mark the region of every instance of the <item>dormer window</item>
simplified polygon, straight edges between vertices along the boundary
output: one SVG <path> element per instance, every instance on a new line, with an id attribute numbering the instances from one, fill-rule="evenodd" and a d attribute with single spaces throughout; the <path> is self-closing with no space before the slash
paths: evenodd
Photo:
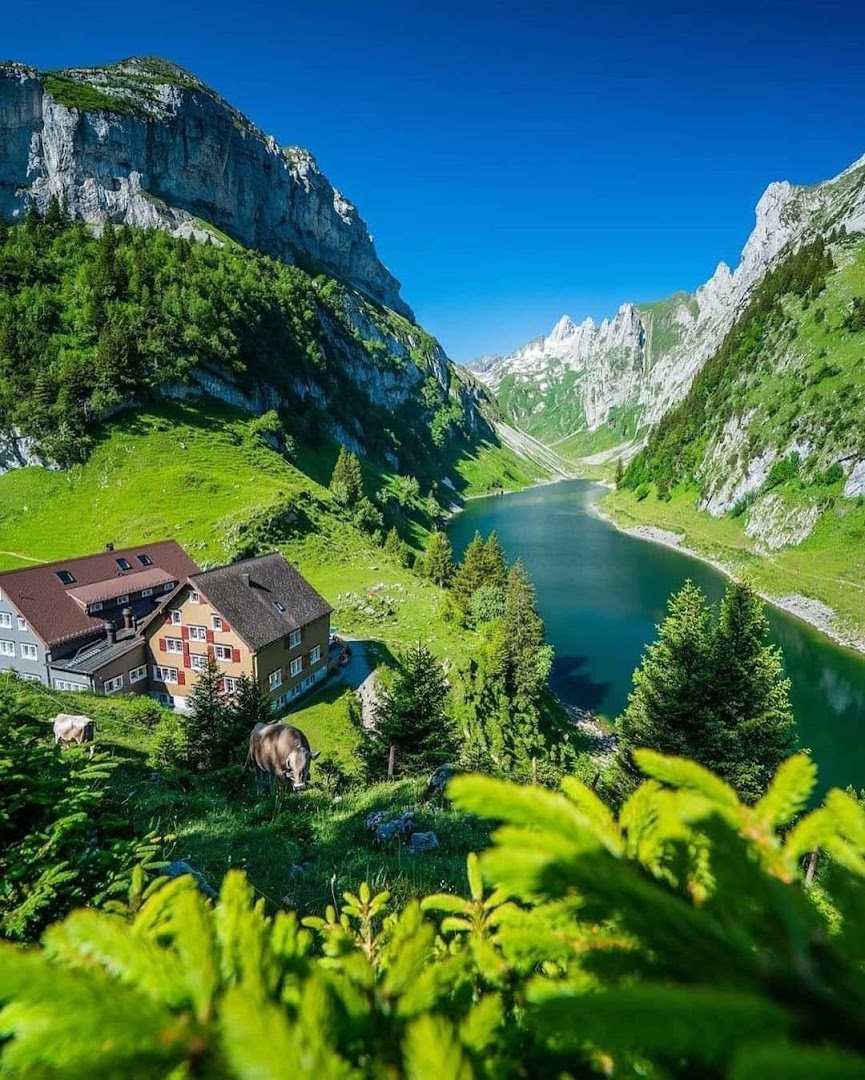
<path id="1" fill-rule="evenodd" d="M 57 576 L 63 584 L 68 585 L 75 582 L 75 577 L 67 570 L 61 570 L 56 572 Z"/>
<path id="2" fill-rule="evenodd" d="M 120 557 L 115 560 L 117 564 L 122 571 L 127 571 L 132 569 L 132 566 L 128 559 L 124 557 Z"/>
<path id="3" fill-rule="evenodd" d="M 89 605 L 89 613 L 92 614 L 101 611 L 103 608 L 103 601 L 97 601 L 93 602 Z"/>
<path id="4" fill-rule="evenodd" d="M 273 603 L 274 608 L 280 613 L 284 613 L 286 609 L 284 605 L 280 601 L 274 600 Z"/>
<path id="5" fill-rule="evenodd" d="M 126 604 L 129 602 L 129 594 L 123 594 L 125 595 L 118 596 L 116 600 L 117 605 Z"/>
<path id="6" fill-rule="evenodd" d="M 146 554 L 142 553 L 137 556 L 139 563 L 143 566 L 152 566 L 152 559 Z"/>

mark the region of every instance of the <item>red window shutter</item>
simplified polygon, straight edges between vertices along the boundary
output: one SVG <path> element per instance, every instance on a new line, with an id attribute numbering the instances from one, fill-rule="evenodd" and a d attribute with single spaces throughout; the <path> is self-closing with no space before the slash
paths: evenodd
<path id="1" fill-rule="evenodd" d="M 225 681 L 222 677 L 219 681 L 219 691 L 222 693 L 226 692 L 225 691 Z"/>
<path id="2" fill-rule="evenodd" d="M 227 620 L 226 621 L 223 617 L 222 622 L 222 632 L 231 632 L 231 627 Z"/>
<path id="3" fill-rule="evenodd" d="M 208 647 L 207 651 L 210 659 L 215 659 L 215 651 L 212 645 Z"/>
<path id="4" fill-rule="evenodd" d="M 240 663 L 241 657 L 240 650 L 236 648 L 232 648 L 232 663 Z"/>
<path id="5" fill-rule="evenodd" d="M 165 614 L 164 623 L 167 625 L 171 625 L 173 620 L 170 611 L 166 611 Z"/>
<path id="6" fill-rule="evenodd" d="M 184 671 L 180 670 L 177 673 L 177 681 L 178 685 L 185 685 L 185 675 Z"/>
<path id="7" fill-rule="evenodd" d="M 189 630 L 188 626 L 181 626 L 181 636 L 184 641 L 187 641 L 189 637 Z"/>
<path id="8" fill-rule="evenodd" d="M 185 651 L 183 658 L 183 664 L 185 668 L 191 668 L 191 659 L 188 651 Z"/>
<path id="9" fill-rule="evenodd" d="M 210 629 L 206 629 L 206 642 L 212 644 L 214 641 L 214 632 Z"/>
<path id="10" fill-rule="evenodd" d="M 189 657 L 190 649 L 188 642 L 189 641 L 183 641 L 182 646 L 182 650 L 185 657 Z"/>
<path id="11" fill-rule="evenodd" d="M 159 651 L 164 652 L 166 651 L 166 638 L 158 638 L 158 647 Z"/>

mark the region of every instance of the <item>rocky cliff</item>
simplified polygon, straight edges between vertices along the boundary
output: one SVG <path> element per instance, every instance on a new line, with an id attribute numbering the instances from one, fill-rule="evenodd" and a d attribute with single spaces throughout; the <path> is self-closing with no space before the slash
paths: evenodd
<path id="1" fill-rule="evenodd" d="M 806 188 L 783 182 L 770 185 L 756 207 L 756 223 L 734 272 L 722 262 L 710 279 L 693 294 L 679 293 L 665 301 L 644 305 L 624 304 L 615 317 L 597 324 L 590 318 L 577 325 L 564 315 L 548 336 L 536 339 L 509 356 L 482 358 L 468 366 L 479 378 L 496 391 L 507 414 L 528 431 L 555 443 L 611 425 L 618 435 L 629 438 L 642 434 L 685 396 L 697 372 L 715 352 L 769 268 L 786 252 L 843 224 L 851 233 L 865 229 L 865 161 L 864 157 L 833 180 Z"/>
<path id="2" fill-rule="evenodd" d="M 193 75 L 172 64 L 153 58 L 133 58 L 110 67 L 42 73 L 20 64 L 0 65 L 0 214 L 11 220 L 23 216 L 30 198 L 43 210 L 55 195 L 72 215 L 95 226 L 107 221 L 160 228 L 186 236 L 225 235 L 243 245 L 340 279 L 370 298 L 412 319 L 412 312 L 399 295 L 400 284 L 379 260 L 367 227 L 351 202 L 328 182 L 307 150 L 281 147 Z"/>

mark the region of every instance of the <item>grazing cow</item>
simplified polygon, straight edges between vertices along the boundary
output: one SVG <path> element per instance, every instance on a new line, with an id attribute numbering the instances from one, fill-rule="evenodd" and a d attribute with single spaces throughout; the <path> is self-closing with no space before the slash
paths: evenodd
<path id="1" fill-rule="evenodd" d="M 65 749 L 73 745 L 82 745 L 87 742 L 93 742 L 95 731 L 95 724 L 93 720 L 83 715 L 59 714 L 53 720 L 53 730 L 55 742 Z"/>
<path id="2" fill-rule="evenodd" d="M 304 791 L 309 781 L 311 762 L 320 756 L 320 751 L 312 753 L 307 737 L 299 729 L 277 722 L 266 724 L 260 722 L 255 725 L 250 736 L 247 766 L 252 763 L 258 775 L 265 774 L 273 775 L 279 783 L 291 779 L 293 791 Z"/>

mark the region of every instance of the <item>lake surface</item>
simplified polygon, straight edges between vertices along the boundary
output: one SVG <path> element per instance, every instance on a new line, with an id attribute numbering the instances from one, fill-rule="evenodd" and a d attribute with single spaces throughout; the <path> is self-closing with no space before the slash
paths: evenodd
<path id="1" fill-rule="evenodd" d="M 691 578 L 715 604 L 724 592 L 726 578 L 711 567 L 680 552 L 621 533 L 593 514 L 590 509 L 605 493 L 604 487 L 575 479 L 511 495 L 472 500 L 448 527 L 456 556 L 460 556 L 476 530 L 485 536 L 495 528 L 510 560 L 523 559 L 537 588 L 538 607 L 557 655 L 550 684 L 563 701 L 614 717 L 625 707 L 633 672 L 664 614 L 669 594 Z M 819 789 L 850 784 L 865 788 L 865 657 L 839 647 L 806 624 L 768 605 L 772 639 L 783 651 L 802 746 L 810 749 L 819 767 Z"/>

